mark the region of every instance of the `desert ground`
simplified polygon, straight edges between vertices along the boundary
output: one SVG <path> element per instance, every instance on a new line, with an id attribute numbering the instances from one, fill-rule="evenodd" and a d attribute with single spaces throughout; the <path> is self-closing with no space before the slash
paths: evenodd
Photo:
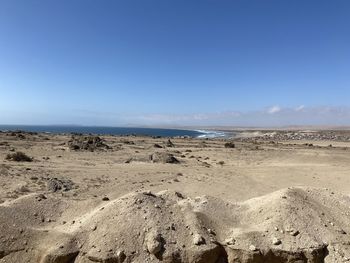
<path id="1" fill-rule="evenodd" d="M 13 132 L 0 132 L 0 262 L 38 262 L 42 263 L 97 262 L 200 262 L 204 263 L 249 262 L 350 262 L 350 139 L 350 132 L 338 131 L 339 137 L 331 132 L 318 131 L 307 135 L 282 132 L 247 132 L 240 138 L 226 139 L 163 138 L 140 136 L 99 136 Z M 18 152 L 24 153 L 30 159 L 24 160 Z"/>

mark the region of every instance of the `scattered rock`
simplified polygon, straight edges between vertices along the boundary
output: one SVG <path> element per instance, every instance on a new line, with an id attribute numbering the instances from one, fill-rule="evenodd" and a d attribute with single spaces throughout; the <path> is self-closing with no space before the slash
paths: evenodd
<path id="1" fill-rule="evenodd" d="M 257 251 L 257 249 L 254 245 L 250 245 L 249 248 L 250 251 Z"/>
<path id="2" fill-rule="evenodd" d="M 289 233 L 293 236 L 295 236 L 299 235 L 300 232 L 297 230 L 293 230 Z"/>
<path id="3" fill-rule="evenodd" d="M 179 192 L 175 192 L 175 194 L 178 198 L 183 199 L 184 199 L 184 196 Z"/>
<path id="4" fill-rule="evenodd" d="M 175 146 L 169 138 L 166 144 L 167 147 L 175 147 Z"/>
<path id="5" fill-rule="evenodd" d="M 181 162 L 171 154 L 169 153 L 161 152 L 157 152 L 149 156 L 149 158 L 152 162 L 157 163 L 166 163 L 177 164 Z"/>
<path id="6" fill-rule="evenodd" d="M 124 261 L 126 258 L 125 252 L 122 250 L 121 251 L 117 251 L 116 254 L 118 261 L 118 263 L 120 263 L 124 262 Z"/>
<path id="7" fill-rule="evenodd" d="M 134 158 L 129 158 L 123 163 L 131 163 L 133 159 Z"/>
<path id="8" fill-rule="evenodd" d="M 234 245 L 236 241 L 235 239 L 231 237 L 231 238 L 226 239 L 225 242 L 227 245 Z"/>
<path id="9" fill-rule="evenodd" d="M 92 136 L 74 135 L 68 143 L 69 148 L 76 151 L 79 150 L 85 151 L 89 151 L 102 150 L 111 149 L 111 147 L 106 144 L 99 136 Z"/>
<path id="10" fill-rule="evenodd" d="M 63 191 L 68 191 L 74 188 L 74 183 L 69 179 L 63 179 L 53 178 L 49 178 L 47 182 L 47 190 L 52 192 Z"/>
<path id="11" fill-rule="evenodd" d="M 215 231 L 209 228 L 207 230 L 210 235 L 216 235 Z"/>
<path id="12" fill-rule="evenodd" d="M 235 144 L 232 142 L 228 142 L 224 144 L 224 147 L 227 148 L 235 148 Z"/>
<path id="13" fill-rule="evenodd" d="M 201 235 L 197 234 L 195 234 L 193 238 L 193 244 L 198 246 L 204 244 L 205 244 L 205 240 Z"/>
<path id="14" fill-rule="evenodd" d="M 146 242 L 147 249 L 149 253 L 155 255 L 159 253 L 162 249 L 163 245 L 162 242 L 162 238 L 161 234 L 153 232 L 150 232 L 148 236 Z"/>
<path id="15" fill-rule="evenodd" d="M 144 190 L 143 194 L 148 196 L 155 197 L 157 196 L 149 190 L 145 191 Z"/>
<path id="16" fill-rule="evenodd" d="M 275 245 L 280 245 L 282 243 L 281 240 L 275 237 L 272 239 L 272 244 Z"/>
<path id="17" fill-rule="evenodd" d="M 135 145 L 134 141 L 126 140 L 122 140 L 122 143 L 129 145 Z"/>
<path id="18" fill-rule="evenodd" d="M 36 196 L 36 199 L 39 201 L 47 199 L 47 198 L 44 194 L 40 194 Z"/>

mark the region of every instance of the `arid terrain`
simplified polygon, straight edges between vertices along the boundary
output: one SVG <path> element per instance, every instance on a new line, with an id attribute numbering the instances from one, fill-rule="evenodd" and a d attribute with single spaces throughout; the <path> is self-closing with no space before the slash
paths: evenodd
<path id="1" fill-rule="evenodd" d="M 254 131 L 245 133 L 243 137 L 230 139 L 157 138 L 136 136 L 107 136 L 59 135 L 39 133 L 9 132 L 0 132 L 0 262 L 80 263 L 97 262 L 199 262 L 203 263 L 250 262 L 350 262 L 350 149 L 349 132 L 341 131 L 341 137 L 331 137 L 329 132 L 318 131 L 309 136 L 280 133 L 261 134 Z"/>

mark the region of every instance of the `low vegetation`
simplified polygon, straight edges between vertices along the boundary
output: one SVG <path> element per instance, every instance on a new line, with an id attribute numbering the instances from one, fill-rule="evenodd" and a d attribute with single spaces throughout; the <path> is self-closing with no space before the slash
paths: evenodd
<path id="1" fill-rule="evenodd" d="M 33 160 L 33 158 L 29 157 L 29 156 L 22 152 L 14 152 L 16 153 L 8 154 L 7 155 L 5 159 L 7 160 L 19 162 L 32 162 Z"/>

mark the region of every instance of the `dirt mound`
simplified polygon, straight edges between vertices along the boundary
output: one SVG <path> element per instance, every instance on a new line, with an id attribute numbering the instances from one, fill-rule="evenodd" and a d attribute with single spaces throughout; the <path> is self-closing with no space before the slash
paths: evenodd
<path id="1" fill-rule="evenodd" d="M 291 188 L 240 203 L 229 203 L 217 198 L 207 197 L 187 198 L 181 193 L 172 191 L 132 193 L 110 201 L 105 201 L 99 206 L 78 217 L 73 218 L 72 223 L 48 225 L 47 217 L 59 216 L 66 208 L 66 204 L 61 200 L 49 196 L 38 203 L 35 196 L 29 196 L 10 204 L 0 205 L 2 238 L 0 245 L 0 262 L 21 262 L 16 260 L 27 257 L 28 262 L 55 263 L 74 262 L 78 263 L 99 262 L 166 262 L 171 263 L 184 262 L 227 263 L 240 262 L 245 263 L 274 262 L 343 262 L 350 258 L 349 241 L 350 223 L 350 200 L 348 196 L 337 195 L 326 189 L 313 189 Z M 44 220 L 36 220 L 39 214 Z"/>
<path id="2" fill-rule="evenodd" d="M 103 139 L 102 139 L 98 136 L 92 136 L 74 135 L 68 143 L 69 148 L 72 150 L 94 151 L 97 150 L 104 150 L 111 149 L 111 147 L 105 143 Z"/>

